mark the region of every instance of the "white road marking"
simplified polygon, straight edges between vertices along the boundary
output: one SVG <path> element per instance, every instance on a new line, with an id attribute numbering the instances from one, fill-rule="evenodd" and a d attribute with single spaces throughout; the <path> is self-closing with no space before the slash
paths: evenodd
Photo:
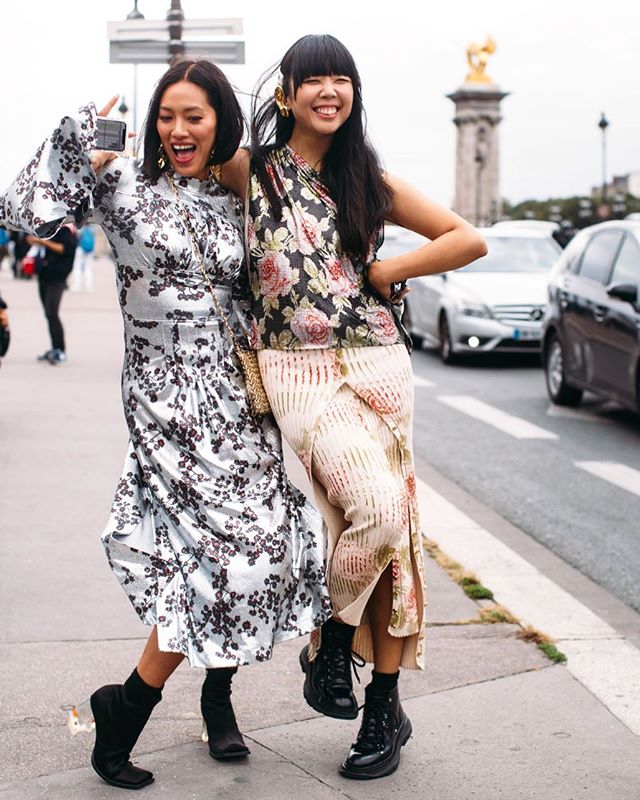
<path id="1" fill-rule="evenodd" d="M 574 419 L 587 422 L 594 422 L 602 424 L 612 424 L 612 420 L 599 415 L 592 410 L 564 407 L 550 404 L 546 412 L 546 416 L 559 418 Z"/>
<path id="2" fill-rule="evenodd" d="M 614 462 L 583 461 L 579 462 L 574 462 L 575 466 L 592 474 L 640 497 L 640 471 L 634 469 L 626 465 Z"/>
<path id="3" fill-rule="evenodd" d="M 416 387 L 423 388 L 427 388 L 435 386 L 433 382 L 419 376 L 414 373 L 413 378 L 415 388 Z"/>
<path id="4" fill-rule="evenodd" d="M 477 399 L 467 396 L 438 396 L 439 401 L 453 408 L 488 424 L 503 432 L 508 434 L 518 439 L 558 439 L 557 435 L 524 420 L 506 413 Z"/>
<path id="5" fill-rule="evenodd" d="M 445 553 L 476 574 L 481 582 L 493 591 L 496 601 L 504 605 L 525 625 L 532 627 L 556 640 L 558 648 L 568 656 L 567 669 L 635 734 L 640 736 L 640 651 L 607 623 L 567 592 L 539 572 L 536 568 L 458 509 L 421 480 L 417 478 L 417 488 L 423 530 L 426 536 L 436 542 Z"/>

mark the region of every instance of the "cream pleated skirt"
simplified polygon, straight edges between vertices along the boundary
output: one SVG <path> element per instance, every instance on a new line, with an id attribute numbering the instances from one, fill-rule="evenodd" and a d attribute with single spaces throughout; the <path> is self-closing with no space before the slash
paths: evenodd
<path id="1" fill-rule="evenodd" d="M 414 669 L 424 667 L 424 581 L 422 549 L 411 442 L 413 403 L 413 378 L 409 356 L 403 345 L 319 350 L 260 350 L 258 354 L 262 378 L 281 432 L 301 460 L 314 487 L 315 500 L 327 523 L 329 535 L 327 577 L 334 615 L 342 621 L 357 627 L 352 648 L 368 661 L 374 659 L 366 605 L 382 572 L 391 564 L 393 595 L 389 632 L 404 639 L 401 666 Z M 319 643 L 319 631 L 312 638 L 312 657 Z"/>

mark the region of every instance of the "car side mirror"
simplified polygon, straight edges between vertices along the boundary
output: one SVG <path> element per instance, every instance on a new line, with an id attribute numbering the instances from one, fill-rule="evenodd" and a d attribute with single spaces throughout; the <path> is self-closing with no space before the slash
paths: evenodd
<path id="1" fill-rule="evenodd" d="M 607 294 L 611 297 L 619 299 L 630 303 L 634 305 L 638 302 L 638 287 L 632 284 L 615 284 L 607 289 Z"/>

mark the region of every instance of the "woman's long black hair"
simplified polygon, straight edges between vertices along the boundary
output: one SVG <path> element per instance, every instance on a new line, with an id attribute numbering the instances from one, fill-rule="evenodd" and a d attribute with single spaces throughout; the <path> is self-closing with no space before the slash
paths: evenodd
<path id="1" fill-rule="evenodd" d="M 284 56 L 281 62 L 262 79 L 254 98 L 251 131 L 252 155 L 259 178 L 277 218 L 282 216 L 282 202 L 267 172 L 266 159 L 271 151 L 284 145 L 291 137 L 295 121 L 292 115 L 284 117 L 280 114 L 273 97 L 260 105 L 260 93 L 279 70 L 285 95 L 295 95 L 302 82 L 310 76 L 343 75 L 351 79 L 353 87 L 353 106 L 350 116 L 334 135 L 329 149 L 323 160 L 321 176 L 337 206 L 337 228 L 343 252 L 351 257 L 365 259 L 370 249 L 371 244 L 390 208 L 392 192 L 383 180 L 380 162 L 366 135 L 360 77 L 352 55 L 340 41 L 329 35 L 307 35 L 295 42 Z"/>
<path id="2" fill-rule="evenodd" d="M 145 175 L 155 181 L 159 178 L 163 171 L 158 164 L 158 150 L 161 142 L 157 129 L 157 123 L 161 101 L 166 89 L 179 81 L 186 80 L 202 88 L 207 96 L 209 105 L 215 110 L 217 118 L 216 136 L 210 164 L 221 164 L 229 160 L 237 150 L 245 130 L 245 123 L 243 115 L 232 86 L 222 71 L 214 64 L 206 59 L 200 58 L 193 59 L 180 57 L 173 61 L 168 69 L 157 83 L 149 106 L 144 124 L 144 152 L 142 170 Z M 168 162 L 164 169 L 170 168 Z"/>

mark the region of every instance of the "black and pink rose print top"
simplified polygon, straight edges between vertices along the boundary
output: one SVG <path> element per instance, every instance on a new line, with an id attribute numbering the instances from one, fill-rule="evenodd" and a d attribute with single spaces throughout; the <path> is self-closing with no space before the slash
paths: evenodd
<path id="1" fill-rule="evenodd" d="M 248 246 L 250 253 L 251 290 L 253 298 L 250 337 L 252 346 L 257 349 L 310 349 L 392 345 L 405 342 L 392 312 L 365 279 L 366 268 L 374 259 L 377 247 L 372 247 L 365 263 L 356 263 L 342 253 L 336 226 L 336 207 L 318 173 L 286 144 L 268 155 L 267 170 L 274 180 L 274 186 L 283 197 L 282 221 L 277 220 L 254 169 L 250 177 L 248 216 Z"/>

